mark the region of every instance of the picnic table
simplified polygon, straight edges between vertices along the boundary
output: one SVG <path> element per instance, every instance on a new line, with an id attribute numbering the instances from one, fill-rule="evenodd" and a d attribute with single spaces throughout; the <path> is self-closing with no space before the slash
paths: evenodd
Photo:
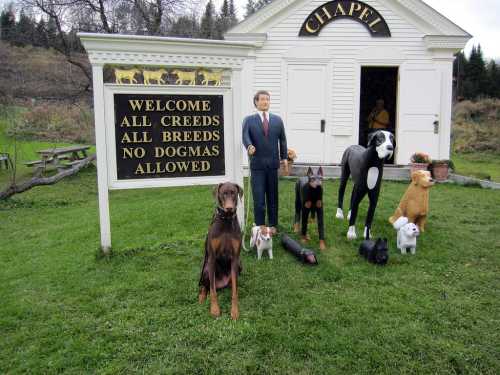
<path id="1" fill-rule="evenodd" d="M 5 169 L 9 169 L 9 166 L 12 170 L 12 161 L 11 161 L 9 153 L 1 152 L 0 153 L 0 170 L 4 165 Z"/>
<path id="2" fill-rule="evenodd" d="M 31 161 L 24 164 L 35 168 L 34 174 L 38 174 L 44 171 L 47 166 L 54 166 L 58 171 L 72 166 L 87 158 L 87 151 L 91 147 L 87 145 L 75 145 L 71 146 L 58 148 L 52 148 L 36 151 L 40 156 L 40 160 Z"/>

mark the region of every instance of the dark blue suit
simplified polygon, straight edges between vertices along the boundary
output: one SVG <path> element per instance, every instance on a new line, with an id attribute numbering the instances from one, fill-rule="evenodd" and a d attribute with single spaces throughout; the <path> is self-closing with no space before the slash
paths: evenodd
<path id="1" fill-rule="evenodd" d="M 259 113 L 245 117 L 243 124 L 243 143 L 246 149 L 251 145 L 255 146 L 256 152 L 250 158 L 251 180 L 254 205 L 254 216 L 256 225 L 265 225 L 265 204 L 267 199 L 267 206 L 269 225 L 275 227 L 278 223 L 278 170 L 280 166 L 280 160 L 287 159 L 287 145 L 285 131 L 282 119 L 279 116 L 269 113 L 269 133 L 267 137 L 265 136 L 262 121 Z"/>

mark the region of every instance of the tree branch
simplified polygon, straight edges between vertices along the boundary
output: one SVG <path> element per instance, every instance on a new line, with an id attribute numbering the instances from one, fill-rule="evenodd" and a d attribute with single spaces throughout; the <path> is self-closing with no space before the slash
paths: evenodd
<path id="1" fill-rule="evenodd" d="M 58 182 L 64 178 L 73 175 L 77 173 L 82 169 L 88 166 L 96 159 L 96 155 L 94 154 L 82 159 L 80 163 L 74 165 L 73 167 L 58 173 L 50 177 L 41 177 L 37 176 L 19 185 L 15 184 L 11 184 L 8 188 L 0 193 L 0 200 L 5 199 L 15 194 L 21 193 L 26 191 L 36 186 L 52 185 Z"/>

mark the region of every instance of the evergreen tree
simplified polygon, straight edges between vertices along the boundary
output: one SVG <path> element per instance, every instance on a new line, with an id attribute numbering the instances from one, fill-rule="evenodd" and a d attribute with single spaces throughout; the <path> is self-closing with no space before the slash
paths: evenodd
<path id="1" fill-rule="evenodd" d="M 0 16 L 0 35 L 2 40 L 7 41 L 12 41 L 14 37 L 16 30 L 16 25 L 15 14 L 12 3 L 8 8 L 3 10 Z"/>
<path id="2" fill-rule="evenodd" d="M 34 45 L 39 47 L 48 48 L 49 48 L 49 44 L 47 34 L 47 27 L 45 22 L 43 18 L 41 18 L 37 25 L 35 29 L 34 41 Z"/>
<path id="3" fill-rule="evenodd" d="M 215 17 L 214 6 L 212 0 L 209 0 L 206 6 L 206 8 L 201 20 L 200 27 L 200 37 L 207 39 L 216 39 Z"/>
<path id="4" fill-rule="evenodd" d="M 487 67 L 487 80 L 488 84 L 487 95 L 493 97 L 500 98 L 500 70 L 498 66 L 494 60 L 491 60 Z"/>
<path id="5" fill-rule="evenodd" d="M 482 52 L 480 45 L 473 47 L 470 55 L 469 60 L 465 68 L 465 73 L 466 77 L 464 87 L 464 96 L 469 99 L 474 99 L 482 95 L 486 94 L 488 85 L 487 80 L 485 64 Z"/>
<path id="6" fill-rule="evenodd" d="M 216 30 L 216 38 L 219 39 L 223 39 L 223 36 L 225 32 L 229 29 L 230 25 L 230 19 L 229 4 L 227 0 L 224 0 L 221 7 L 220 13 L 217 17 L 215 28 Z"/>
<path id="7" fill-rule="evenodd" d="M 34 45 L 34 35 L 35 27 L 34 23 L 31 18 L 30 18 L 25 14 L 24 10 L 21 10 L 19 21 L 16 25 L 15 30 L 15 34 L 11 42 L 18 46 Z"/>
<path id="8" fill-rule="evenodd" d="M 171 36 L 180 37 L 193 38 L 198 36 L 200 32 L 200 27 L 197 20 L 195 16 L 182 16 L 177 19 L 173 24 L 170 30 L 169 35 Z"/>
<path id="9" fill-rule="evenodd" d="M 229 5 L 229 18 L 230 22 L 229 23 L 229 28 L 231 28 L 237 24 L 238 23 L 238 19 L 236 13 L 235 7 L 234 4 L 234 0 L 230 0 Z"/>

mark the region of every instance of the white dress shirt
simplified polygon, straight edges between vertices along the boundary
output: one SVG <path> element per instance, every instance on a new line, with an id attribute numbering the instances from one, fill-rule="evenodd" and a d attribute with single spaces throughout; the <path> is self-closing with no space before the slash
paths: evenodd
<path id="1" fill-rule="evenodd" d="M 263 124 L 264 120 L 264 119 L 263 115 L 264 117 L 263 113 L 266 111 L 258 111 L 258 113 Z M 266 112 L 266 117 L 269 123 L 270 123 L 269 112 Z"/>

